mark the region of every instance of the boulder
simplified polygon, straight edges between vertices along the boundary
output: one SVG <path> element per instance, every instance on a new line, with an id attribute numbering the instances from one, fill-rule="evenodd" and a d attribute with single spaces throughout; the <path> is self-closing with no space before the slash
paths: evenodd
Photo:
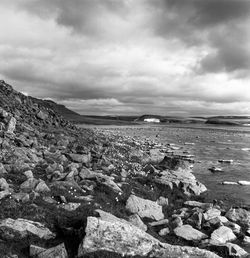
<path id="1" fill-rule="evenodd" d="M 226 214 L 225 216 L 230 220 L 237 223 L 241 224 L 250 228 L 250 211 L 244 210 L 246 209 L 238 208 L 231 208 Z"/>
<path id="2" fill-rule="evenodd" d="M 218 258 L 220 257 L 211 252 L 192 247 L 173 246 L 168 244 L 162 243 L 140 229 L 130 224 L 126 223 L 121 220 L 117 219 L 113 221 L 109 221 L 94 217 L 87 217 L 87 225 L 85 229 L 86 234 L 79 247 L 78 252 L 78 256 L 81 257 L 86 254 L 101 251 L 113 252 L 123 256 L 143 256 L 159 258 L 189 258 L 193 257 L 208 258 Z"/>
<path id="3" fill-rule="evenodd" d="M 235 240 L 237 238 L 231 229 L 225 226 L 222 226 L 220 227 L 214 231 L 213 232 L 211 235 L 211 242 L 218 244 L 222 244 L 227 242 Z"/>
<path id="4" fill-rule="evenodd" d="M 164 215 L 162 211 L 162 206 L 158 205 L 157 202 L 155 202 L 138 197 L 134 195 L 130 195 L 130 196 L 127 201 L 126 205 L 126 209 L 130 212 L 134 214 L 138 214 L 141 218 L 150 218 L 154 220 L 160 220 L 164 218 Z"/>
<path id="5" fill-rule="evenodd" d="M 197 181 L 194 175 L 192 174 L 190 169 L 184 169 L 180 168 L 176 170 L 167 171 L 169 170 L 162 171 L 158 176 L 157 174 L 153 180 L 153 181 L 158 184 L 169 187 L 171 189 L 175 188 L 179 189 L 182 193 L 188 196 L 193 195 L 199 195 L 207 190 L 207 189 L 204 185 Z"/>
<path id="6" fill-rule="evenodd" d="M 182 225 L 182 226 L 175 228 L 174 231 L 175 235 L 186 240 L 191 241 L 199 241 L 203 239 L 207 238 L 209 237 L 205 234 L 195 229 L 190 225 Z"/>
<path id="7" fill-rule="evenodd" d="M 6 218 L 8 219 L 1 220 L 0 223 L 0 238 L 11 241 L 16 240 L 21 240 L 28 237 L 34 237 L 43 240 L 47 240 L 55 238 L 55 234 L 53 233 L 41 223 L 28 220 L 19 218 L 15 220 L 10 218 Z"/>

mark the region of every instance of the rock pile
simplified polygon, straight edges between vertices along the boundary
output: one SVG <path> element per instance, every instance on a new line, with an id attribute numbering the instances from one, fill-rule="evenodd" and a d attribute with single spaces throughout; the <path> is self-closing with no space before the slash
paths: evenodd
<path id="1" fill-rule="evenodd" d="M 101 257 L 108 254 L 115 257 L 123 256 L 158 257 L 244 257 L 248 254 L 238 245 L 240 239 L 244 238 L 246 243 L 250 234 L 250 212 L 243 209 L 225 209 L 215 204 L 198 202 L 194 200 L 197 196 L 206 191 L 206 187 L 197 181 L 191 170 L 192 157 L 171 155 L 170 150 L 176 146 L 166 145 L 146 139 L 123 136 L 116 130 L 86 130 L 78 128 L 65 120 L 41 100 L 25 96 L 17 92 L 9 85 L 1 80 L 0 85 L 0 185 L 0 247 L 3 257 L 92 257 Z"/>

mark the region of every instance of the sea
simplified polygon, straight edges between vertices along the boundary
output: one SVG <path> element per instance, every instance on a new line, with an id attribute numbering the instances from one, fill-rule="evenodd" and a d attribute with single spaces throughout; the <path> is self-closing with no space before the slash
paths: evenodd
<path id="1" fill-rule="evenodd" d="M 250 181 L 250 126 L 225 126 L 219 125 L 197 124 L 141 124 L 143 125 L 127 126 L 86 126 L 106 130 L 113 130 L 122 135 L 127 135 L 145 140 L 150 139 L 171 147 L 174 153 L 179 154 L 192 155 L 194 160 L 193 173 L 199 181 L 205 185 L 208 190 L 204 195 L 206 201 L 219 200 L 231 205 L 250 208 L 250 185 L 224 185 L 221 183 L 227 181 L 236 183 L 239 181 Z M 222 172 L 212 172 L 208 169 L 212 167 L 220 168 Z M 232 163 L 220 163 L 219 160 L 232 160 Z M 84 124 L 80 127 L 86 127 Z"/>

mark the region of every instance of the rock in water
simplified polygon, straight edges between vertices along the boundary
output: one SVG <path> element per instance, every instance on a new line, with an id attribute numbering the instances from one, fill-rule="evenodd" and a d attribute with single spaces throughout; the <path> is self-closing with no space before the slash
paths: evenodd
<path id="1" fill-rule="evenodd" d="M 134 214 L 138 214 L 141 218 L 147 217 L 145 218 L 150 218 L 156 220 L 160 220 L 164 218 L 164 215 L 162 211 L 162 206 L 158 205 L 157 203 L 150 200 L 145 200 L 147 199 L 140 198 L 134 195 L 131 195 L 128 199 L 126 205 L 126 209 L 132 213 Z"/>
<path id="2" fill-rule="evenodd" d="M 174 229 L 174 231 L 175 235 L 189 241 L 199 241 L 203 239 L 207 238 L 209 237 L 205 234 L 193 228 L 192 226 L 188 225 L 185 225 L 178 227 Z"/>
<path id="3" fill-rule="evenodd" d="M 148 234 L 136 227 L 127 223 L 125 223 L 117 218 L 114 222 L 102 220 L 102 219 L 94 217 L 87 217 L 87 225 L 85 230 L 86 234 L 79 247 L 78 256 L 81 257 L 86 254 L 101 251 L 107 251 L 116 253 L 125 256 L 144 256 L 158 258 L 207 258 L 220 258 L 217 255 L 208 251 L 199 249 L 200 248 L 189 247 L 173 246 L 168 244 L 162 243 Z"/>
<path id="4" fill-rule="evenodd" d="M 10 218 L 6 218 L 8 219 L 1 220 L 0 223 L 0 238 L 11 241 L 14 240 L 20 240 L 25 238 L 30 237 L 38 238 L 43 240 L 47 240 L 55 238 L 55 234 L 54 234 L 47 228 L 42 224 L 41 223 L 28 220 L 19 218 L 15 220 Z"/>

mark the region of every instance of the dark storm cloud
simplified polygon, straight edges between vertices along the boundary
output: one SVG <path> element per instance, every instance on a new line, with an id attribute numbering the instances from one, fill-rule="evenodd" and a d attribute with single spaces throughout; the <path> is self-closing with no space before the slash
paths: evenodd
<path id="1" fill-rule="evenodd" d="M 250 112 L 249 69 L 250 51 L 248 30 L 250 7 L 250 1 L 246 0 L 19 0 L 13 1 L 1 0 L 0 9 L 4 23 L 0 24 L 0 76 L 7 80 L 9 79 L 17 89 L 42 98 L 52 98 L 82 113 L 112 113 L 117 114 L 153 112 L 164 114 L 165 112 L 190 113 L 196 114 L 213 112 L 218 113 L 237 111 L 241 113 Z"/>

